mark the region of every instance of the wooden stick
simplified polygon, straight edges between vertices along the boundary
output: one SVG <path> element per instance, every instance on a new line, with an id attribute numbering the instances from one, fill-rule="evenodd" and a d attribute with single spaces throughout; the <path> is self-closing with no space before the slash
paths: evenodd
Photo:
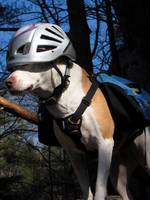
<path id="1" fill-rule="evenodd" d="M 14 114 L 16 116 L 18 116 L 34 124 L 38 124 L 38 116 L 36 112 L 32 112 L 28 110 L 20 105 L 16 103 L 14 103 L 8 100 L 3 97 L 0 96 L 0 108 L 1 106 L 4 110 L 4 111 Z"/>

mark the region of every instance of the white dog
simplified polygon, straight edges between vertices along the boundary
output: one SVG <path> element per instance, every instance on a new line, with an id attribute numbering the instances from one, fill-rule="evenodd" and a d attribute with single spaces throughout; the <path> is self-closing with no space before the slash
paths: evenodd
<path id="1" fill-rule="evenodd" d="M 68 118 L 67 117 L 75 113 L 79 106 L 91 87 L 91 83 L 85 71 L 78 65 L 74 63 L 75 57 L 74 50 L 69 39 L 59 26 L 49 24 L 37 24 L 21 28 L 13 37 L 9 45 L 8 66 L 8 70 L 13 71 L 6 80 L 6 84 L 12 94 L 22 94 L 28 92 L 38 96 L 53 118 L 53 122 L 55 134 L 58 140 L 67 153 L 71 161 L 81 187 L 83 194 L 85 200 L 105 200 L 107 193 L 107 181 L 109 174 L 114 144 L 113 136 L 115 125 L 105 98 L 99 87 L 93 95 L 92 102 L 85 110 L 82 115 L 82 119 L 75 122 Z M 95 192 L 95 196 L 93 197 L 90 186 L 86 160 L 86 155 L 88 151 L 94 151 L 95 149 L 98 153 L 98 162 Z M 57 119 L 67 119 L 67 122 L 75 126 L 75 130 L 72 131 L 73 137 L 65 132 L 66 128 L 64 121 L 60 126 Z M 81 148 L 80 147 L 75 140 L 80 140 L 79 141 Z M 76 132 L 76 127 L 80 129 Z"/>
<path id="2" fill-rule="evenodd" d="M 63 31 L 58 26 L 50 24 L 34 24 L 36 25 L 27 26 L 20 29 L 13 37 L 9 44 L 8 67 L 12 72 L 6 81 L 6 83 L 10 91 L 15 94 L 20 93 L 29 92 L 39 97 L 46 106 L 49 112 L 54 117 L 54 129 L 56 137 L 69 156 L 78 179 L 83 193 L 84 199 L 93 200 L 93 195 L 90 188 L 86 160 L 85 152 L 77 147 L 73 140 L 66 134 L 62 131 L 55 119 L 64 118 L 73 114 L 79 106 L 83 98 L 87 93 L 91 85 L 91 83 L 85 71 L 81 67 L 74 63 L 68 65 L 65 60 L 75 60 L 74 50 L 69 39 Z M 86 150 L 98 150 L 98 165 L 95 195 L 94 200 L 104 200 L 106 196 L 106 191 L 107 179 L 109 175 L 109 171 L 111 162 L 112 152 L 114 144 L 113 138 L 114 128 L 114 123 L 106 101 L 100 89 L 97 89 L 96 93 L 95 93 L 90 106 L 85 111 L 82 116 L 82 120 L 80 129 L 81 131 L 81 136 L 79 139 L 84 146 Z M 55 99 L 54 104 L 50 103 L 51 98 Z M 59 85 L 60 90 L 56 92 Z"/>

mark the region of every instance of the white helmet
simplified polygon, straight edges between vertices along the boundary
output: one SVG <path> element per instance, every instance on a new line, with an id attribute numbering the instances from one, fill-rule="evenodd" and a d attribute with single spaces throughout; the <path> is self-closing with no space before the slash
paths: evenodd
<path id="1" fill-rule="evenodd" d="M 49 62 L 54 60 L 62 56 L 66 56 L 72 60 L 74 61 L 76 57 L 74 48 L 73 47 L 70 40 L 64 31 L 58 26 L 53 24 L 45 23 L 38 23 L 40 24 L 36 24 L 28 25 L 18 30 L 12 38 L 9 44 L 7 60 L 7 63 L 8 69 L 15 66 L 33 63 L 45 62 Z"/>

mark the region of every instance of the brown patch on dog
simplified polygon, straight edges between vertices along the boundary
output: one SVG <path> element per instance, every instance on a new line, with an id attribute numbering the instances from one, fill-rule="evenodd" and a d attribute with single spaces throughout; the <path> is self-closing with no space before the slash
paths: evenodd
<path id="1" fill-rule="evenodd" d="M 102 136 L 105 138 L 111 138 L 113 137 L 114 129 L 114 124 L 113 119 L 110 112 L 107 102 L 101 90 L 98 88 L 92 100 L 91 104 L 92 108 L 93 108 L 97 123 L 98 123 L 100 131 L 102 132 Z M 84 92 L 87 93 L 91 85 L 91 83 L 88 77 L 88 75 L 85 70 L 82 70 L 82 83 Z"/>

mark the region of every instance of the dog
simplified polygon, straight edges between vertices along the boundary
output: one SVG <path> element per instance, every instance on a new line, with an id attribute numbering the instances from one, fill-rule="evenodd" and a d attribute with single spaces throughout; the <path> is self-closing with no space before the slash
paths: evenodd
<path id="1" fill-rule="evenodd" d="M 57 139 L 67 153 L 72 163 L 72 165 L 79 181 L 83 194 L 85 200 L 105 200 L 107 193 L 107 180 L 109 175 L 112 158 L 112 154 L 114 150 L 114 134 L 116 126 L 112 116 L 104 94 L 94 81 L 90 81 L 87 73 L 80 66 L 75 63 L 76 57 L 75 50 L 70 40 L 64 31 L 57 25 L 46 23 L 41 23 L 37 24 L 33 24 L 23 27 L 16 32 L 9 43 L 7 58 L 7 69 L 12 72 L 5 82 L 11 94 L 21 95 L 26 93 L 30 93 L 39 97 L 40 104 L 46 108 L 53 120 L 53 128 Z M 87 159 L 91 153 L 97 151 L 97 158 L 98 162 L 95 189 L 93 195 L 89 179 L 90 175 L 87 169 Z M 120 165 L 121 156 L 118 163 L 113 153 L 113 159 L 119 167 Z M 116 175 L 115 178 L 122 178 Z M 124 166 L 128 166 L 126 162 Z"/>
<path id="2" fill-rule="evenodd" d="M 100 89 L 97 89 L 90 106 L 86 109 L 82 116 L 82 122 L 80 127 L 82 136 L 80 139 L 81 142 L 85 147 L 87 151 L 91 151 L 98 150 L 98 164 L 95 193 L 94 200 L 105 200 L 107 193 L 106 187 L 109 174 L 110 167 L 114 142 L 113 138 L 114 128 L 114 123 L 111 114 L 104 96 Z M 83 194 L 84 199 L 89 200 L 93 200 L 93 195 L 90 186 L 88 173 L 86 163 L 86 156 L 85 152 L 80 149 L 78 149 L 74 141 L 61 130 L 55 120 L 55 119 L 64 118 L 70 115 L 75 112 L 83 98 L 85 96 L 91 85 L 88 75 L 80 66 L 75 63 L 72 63 L 72 67 L 70 69 L 70 74 L 68 87 L 63 91 L 62 95 L 58 98 L 54 104 L 50 104 L 47 102 L 46 106 L 48 111 L 54 118 L 53 122 L 55 134 L 57 139 L 67 153 L 70 159 L 75 172 L 79 181 Z M 54 89 L 61 83 L 61 78 L 58 72 L 53 68 L 47 64 L 41 64 L 37 65 L 36 64 L 32 65 L 19 66 L 11 69 L 13 71 L 6 80 L 6 84 L 12 94 L 19 94 L 30 93 L 37 96 L 42 99 L 48 99 L 51 94 L 53 94 Z M 66 69 L 66 63 L 60 59 L 55 60 L 55 64 L 64 76 Z"/>

